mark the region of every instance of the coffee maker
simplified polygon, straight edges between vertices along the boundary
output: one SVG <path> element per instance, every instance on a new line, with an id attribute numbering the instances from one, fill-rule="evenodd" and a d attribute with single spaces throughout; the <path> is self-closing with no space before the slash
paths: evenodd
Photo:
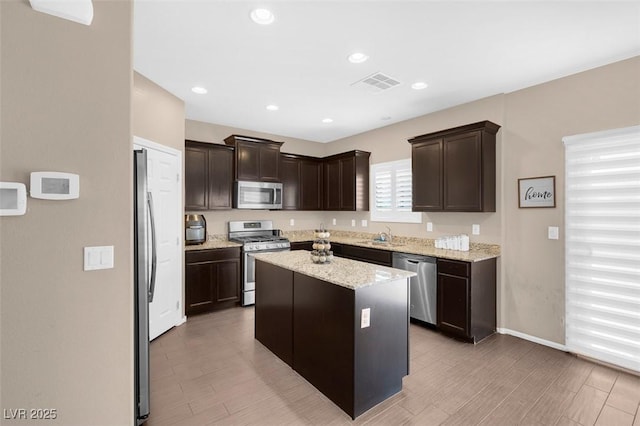
<path id="1" fill-rule="evenodd" d="M 206 221 L 203 215 L 197 214 L 186 214 L 185 217 L 185 244 L 187 245 L 200 244 L 205 242 L 207 238 Z"/>

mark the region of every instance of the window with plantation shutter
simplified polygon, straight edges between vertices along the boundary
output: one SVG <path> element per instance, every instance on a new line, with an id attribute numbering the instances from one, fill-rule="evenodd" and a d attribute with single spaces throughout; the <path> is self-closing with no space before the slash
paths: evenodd
<path id="1" fill-rule="evenodd" d="M 566 256 L 565 263 L 566 303 L 566 346 L 570 351 L 635 371 L 640 373 L 640 125 L 629 128 L 563 138 L 565 149 L 565 192 Z"/>
<path id="2" fill-rule="evenodd" d="M 370 216 L 370 221 L 393 222 L 422 223 L 422 215 L 418 212 L 412 212 L 412 184 L 411 159 L 402 160 L 375 164 L 371 166 L 370 177 L 371 175 L 371 198 L 372 202 Z"/>

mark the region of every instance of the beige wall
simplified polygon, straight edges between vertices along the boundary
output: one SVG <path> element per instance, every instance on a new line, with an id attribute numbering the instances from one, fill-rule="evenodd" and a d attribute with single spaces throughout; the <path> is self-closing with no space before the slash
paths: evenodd
<path id="1" fill-rule="evenodd" d="M 130 1 L 94 2 L 94 20 L 90 27 L 33 11 L 26 0 L 0 1 L 2 85 L 1 111 L 0 180 L 28 183 L 30 172 L 45 170 L 73 172 L 80 175 L 80 199 L 65 201 L 48 201 L 29 198 L 26 216 L 0 218 L 1 252 L 1 408 L 55 408 L 58 419 L 41 421 L 53 425 L 127 425 L 133 423 L 133 322 L 132 235 L 131 71 L 132 5 Z M 83 246 L 114 245 L 116 265 L 113 269 L 83 272 Z"/>
<path id="2" fill-rule="evenodd" d="M 226 211 L 213 211 L 203 212 L 207 222 L 207 232 L 212 235 L 228 233 L 227 222 L 231 220 L 273 220 L 275 228 L 286 230 L 316 229 L 324 219 L 323 212 L 274 211 L 238 210 Z M 237 134 L 274 140 L 284 142 L 281 152 L 323 157 L 326 149 L 325 144 L 243 129 L 236 128 L 191 120 L 186 120 L 186 139 L 215 143 L 224 144 L 224 139 L 230 135 Z M 294 219 L 294 226 L 290 225 L 290 219 Z"/>
<path id="3" fill-rule="evenodd" d="M 133 135 L 182 151 L 184 147 L 185 131 L 185 106 L 183 101 L 137 72 L 133 72 L 134 87 L 132 101 L 132 121 Z"/>
<path id="4" fill-rule="evenodd" d="M 232 134 L 236 134 L 261 138 L 284 142 L 281 149 L 282 153 L 289 153 L 316 156 L 324 156 L 326 148 L 325 144 L 283 136 L 226 126 L 192 120 L 186 120 L 185 129 L 187 139 L 205 142 L 224 144 L 224 139 Z"/>
<path id="5" fill-rule="evenodd" d="M 335 141 L 327 144 L 327 155 L 357 149 L 371 152 L 370 164 L 411 158 L 411 145 L 406 141 L 416 136 L 435 131 L 475 122 L 489 120 L 503 126 L 504 116 L 504 97 L 499 95 L 398 123 L 351 137 Z M 369 219 L 369 212 L 328 212 L 325 221 L 330 224 L 334 217 L 337 221 L 337 229 L 371 232 L 381 232 L 386 230 L 386 225 L 391 228 L 392 234 L 433 238 L 444 235 L 468 233 L 472 242 L 481 242 L 500 243 L 501 231 L 501 198 L 499 187 L 497 190 L 496 213 L 422 213 L 423 224 L 415 224 L 368 222 L 367 227 L 361 227 L 361 219 Z M 499 159 L 502 149 L 501 130 L 497 136 L 497 155 Z M 471 234 L 472 224 L 480 224 L 482 233 L 477 236 Z M 501 182 L 501 167 L 498 161 L 497 170 L 497 182 Z M 426 232 L 426 222 L 433 222 L 433 232 Z M 356 219 L 356 227 L 351 226 L 351 219 Z"/>
<path id="6" fill-rule="evenodd" d="M 506 95 L 505 118 L 506 125 L 503 131 L 504 194 L 503 251 L 502 263 L 504 267 L 501 306 L 502 326 L 564 345 L 564 149 L 561 137 L 640 124 L 640 57 L 630 59 Z M 557 209 L 518 209 L 517 178 L 556 175 Z M 547 240 L 547 226 L 560 226 L 560 240 Z"/>

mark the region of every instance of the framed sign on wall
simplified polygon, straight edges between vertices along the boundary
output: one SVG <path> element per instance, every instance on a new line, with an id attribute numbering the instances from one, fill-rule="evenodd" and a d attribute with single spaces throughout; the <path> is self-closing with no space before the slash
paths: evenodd
<path id="1" fill-rule="evenodd" d="M 543 176 L 545 177 L 522 178 L 518 180 L 519 208 L 556 208 L 555 197 L 555 176 Z"/>

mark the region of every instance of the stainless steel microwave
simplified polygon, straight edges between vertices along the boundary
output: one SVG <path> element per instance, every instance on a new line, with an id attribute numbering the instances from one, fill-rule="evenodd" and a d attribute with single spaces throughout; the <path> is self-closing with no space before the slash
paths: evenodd
<path id="1" fill-rule="evenodd" d="M 271 210 L 282 209 L 283 184 L 274 182 L 236 181 L 234 191 L 234 208 L 243 209 L 269 209 Z"/>

